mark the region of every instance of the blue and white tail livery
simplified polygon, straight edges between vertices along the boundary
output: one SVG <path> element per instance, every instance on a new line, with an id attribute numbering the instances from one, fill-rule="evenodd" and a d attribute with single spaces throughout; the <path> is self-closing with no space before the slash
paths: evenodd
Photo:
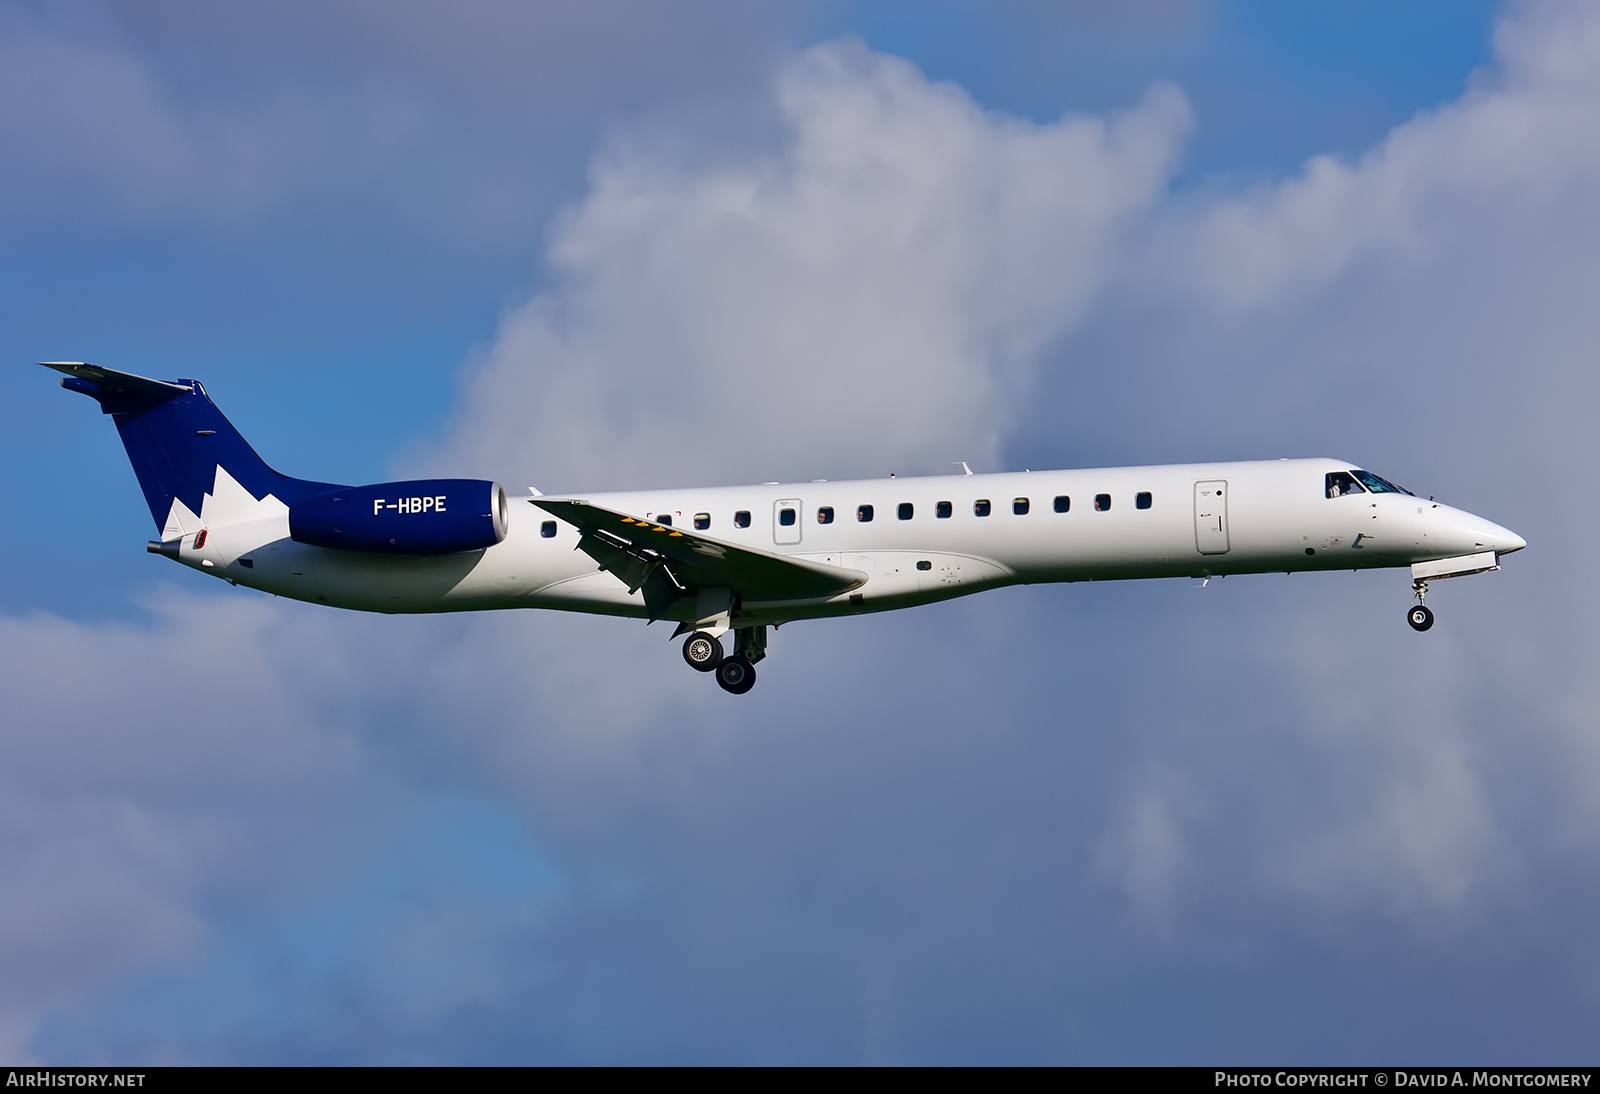
<path id="1" fill-rule="evenodd" d="M 1423 601 L 1432 580 L 1496 570 L 1501 556 L 1525 547 L 1522 537 L 1483 518 L 1415 495 L 1344 460 L 1307 459 L 987 474 L 707 488 L 510 499 L 498 482 L 444 479 L 351 486 L 289 478 L 268 467 L 193 380 L 157 381 L 77 362 L 50 362 L 66 388 L 94 397 L 117 426 L 161 536 L 148 549 L 226 580 L 294 599 L 377 612 L 431 612 L 529 607 L 673 621 L 687 662 L 736 695 L 751 689 L 770 628 L 786 622 L 903 608 L 1012 584 L 1321 570 L 1411 567 L 1410 626 L 1425 632 L 1435 618 Z"/>

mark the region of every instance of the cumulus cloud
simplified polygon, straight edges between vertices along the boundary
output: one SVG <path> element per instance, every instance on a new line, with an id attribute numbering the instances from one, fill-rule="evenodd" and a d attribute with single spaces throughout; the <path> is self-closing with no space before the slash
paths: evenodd
<path id="1" fill-rule="evenodd" d="M 1260 187 L 1242 198 L 1213 202 L 1181 230 L 1162 240 L 1161 263 L 1179 288 L 1199 292 L 1216 305 L 1267 305 L 1297 293 L 1322 288 L 1354 263 L 1377 258 L 1418 271 L 1472 226 L 1477 233 L 1552 215 L 1600 177 L 1600 149 L 1590 108 L 1600 90 L 1600 79 L 1590 62 L 1600 49 L 1595 22 L 1576 5 L 1530 5 L 1499 27 L 1496 40 L 1499 65 L 1481 73 L 1462 99 L 1400 125 L 1378 146 L 1353 163 L 1322 155 L 1309 160 L 1299 177 Z"/>
<path id="2" fill-rule="evenodd" d="M 28 209 L 34 216 L 83 206 L 86 191 L 108 219 L 144 219 L 156 211 L 166 212 L 200 196 L 189 181 L 204 173 L 214 185 L 217 181 L 194 137 L 176 117 L 149 70 L 111 41 L 54 33 L 18 9 L 0 11 L 0 136 L 19 158 L 20 170 L 7 171 L 2 192 L 8 210 Z"/>
<path id="3" fill-rule="evenodd" d="M 1528 1019 L 1588 1044 L 1593 998 L 1546 975 L 1588 944 L 1571 898 L 1594 888 L 1596 583 L 1586 575 L 1588 469 L 1594 465 L 1597 93 L 1600 20 L 1578 6 L 1521 7 L 1499 30 L 1497 63 L 1459 101 L 1413 119 L 1357 161 L 1324 159 L 1244 193 L 1166 195 L 1191 119 L 1179 92 L 1158 88 L 1124 112 L 1034 124 L 985 110 L 964 92 L 850 41 L 814 48 L 779 67 L 765 140 L 615 138 L 595 160 L 589 192 L 551 229 L 549 286 L 516 306 L 470 371 L 453 431 L 414 463 L 560 489 L 925 470 L 1049 451 L 1065 420 L 1093 451 L 1130 445 L 1180 458 L 1358 450 L 1529 537 L 1503 573 L 1438 586 L 1441 625 L 1424 638 L 1402 627 L 1403 575 L 1236 578 L 1193 593 L 1170 585 L 1021 590 L 889 617 L 783 629 L 757 690 L 736 706 L 677 665 L 661 634 L 618 621 L 505 615 L 452 620 L 363 619 L 245 599 L 176 600 L 147 626 L 4 620 L 0 664 L 15 726 L 0 756 L 1 920 L 42 945 L 11 945 L 0 1026 L 17 1052 L 81 1058 L 108 1045 L 198 1059 L 1188 1059 L 1223 1044 L 1258 1053 L 1305 982 L 1325 983 L 1331 1007 L 1366 1014 L 1374 990 L 1454 1022 L 1428 1043 L 1519 1048 L 1530 1029 L 1472 1001 L 1505 995 L 1502 968 L 1470 960 L 1489 943 L 1537 958 L 1518 986 L 1549 1002 Z M 1480 991 L 1436 991 L 1418 940 L 1453 957 Z M 1340 1043 L 1392 1045 L 1380 1008 Z M 1193 1041 L 1149 1010 L 1151 1000 L 1218 1015 L 1183 1018 Z M 1368 979 L 1341 989 L 1334 967 L 1354 962 Z M 129 909 L 114 920 L 81 910 L 96 899 Z"/>
<path id="4" fill-rule="evenodd" d="M 932 83 L 906 63 L 846 41 L 814 48 L 782 69 L 775 91 L 784 129 L 777 145 L 686 167 L 623 138 L 595 163 L 589 195 L 558 223 L 549 253 L 556 284 L 512 313 L 469 383 L 458 428 L 439 463 L 519 470 L 562 488 L 717 479 L 721 481 L 899 471 L 943 472 L 961 458 L 992 467 L 1006 423 L 1028 391 L 1039 352 L 1072 328 L 1101 286 L 1115 240 L 1161 195 L 1190 119 L 1181 94 L 1158 87 L 1136 108 L 1109 118 L 1078 115 L 1040 126 L 985 112 L 957 87 Z"/>
<path id="5" fill-rule="evenodd" d="M 1560 349 L 1527 378 L 1536 389 L 1588 380 L 1571 355 L 1593 324 L 1567 314 L 1553 331 L 1504 301 L 1569 285 L 1594 220 L 1590 192 L 1597 154 L 1588 69 L 1571 61 L 1593 26 L 1568 7 L 1527 8 L 1499 30 L 1500 61 L 1457 102 L 1416 117 L 1355 163 L 1317 156 L 1298 176 L 1231 195 L 1165 201 L 1164 186 L 1189 123 L 1181 98 L 1161 88 L 1128 114 L 1034 126 L 982 111 L 960 91 L 847 42 L 816 48 L 783 71 L 776 92 L 786 126 L 779 146 L 690 166 L 622 140 L 596 164 L 591 194 L 558 225 L 550 251 L 558 283 L 512 313 L 470 380 L 459 426 L 439 465 L 523 466 L 546 488 L 847 473 L 907 466 L 937 472 L 961 456 L 996 462 L 1041 374 L 1065 398 L 1081 375 L 1073 335 L 1104 293 L 1168 321 L 1109 329 L 1161 363 L 1109 383 L 1127 418 L 1150 406 L 1130 388 L 1153 374 L 1178 404 L 1129 427 L 1186 430 L 1183 393 L 1201 367 L 1236 403 L 1210 420 L 1226 429 L 1270 407 L 1332 436 L 1361 412 L 1368 434 L 1431 408 L 1487 419 L 1502 412 L 1506 344 Z M 1317 787 L 1317 821 L 1258 851 L 1251 882 L 1315 903 L 1381 907 L 1413 924 L 1458 913 L 1506 872 L 1505 844 L 1469 712 L 1398 702 L 1407 685 L 1383 667 L 1359 668 L 1354 650 L 1318 648 L 1318 671 L 1362 675 L 1375 705 L 1347 723 L 1379 726 L 1388 743 L 1311 734 L 1351 778 L 1362 763 L 1388 772 L 1343 817 L 1338 783 Z M 1185 808 L 1147 788 L 1128 801 L 1105 847 L 1123 849 L 1122 864 L 1105 867 L 1147 913 L 1174 900 Z M 1427 466 L 1449 447 L 1413 430 L 1379 448 Z M 1442 326 L 1451 331 L 1421 359 L 1395 360 Z M 1461 500 L 1521 524 L 1490 492 Z M 1396 739 L 1389 730 L 1422 717 L 1433 730 Z M 1327 401 L 1332 338 L 1341 357 Z"/>
<path id="6" fill-rule="evenodd" d="M 303 267 L 311 253 L 326 261 L 337 240 L 360 238 L 370 253 L 374 228 L 431 254 L 526 252 L 609 112 L 660 103 L 684 110 L 705 99 L 725 97 L 767 58 L 773 19 L 763 9 L 691 3 L 668 9 L 626 0 L 607 6 L 470 0 L 447 11 L 423 4 L 372 5 L 364 0 L 284 5 L 268 13 L 171 0 L 128 8 L 87 2 L 62 5 L 10 4 L 0 13 L 0 135 L 16 168 L 0 179 L 0 231 L 30 240 L 85 234 L 100 239 L 146 238 L 152 229 L 216 244 L 287 232 Z"/>
<path id="7" fill-rule="evenodd" d="M 38 1056 L 41 1014 L 74 1011 L 88 997 L 124 981 L 136 984 L 159 1021 L 172 1020 L 171 977 L 191 995 L 216 992 L 188 1047 L 145 1030 L 179 1058 L 258 1025 L 264 1038 L 286 1035 L 281 1004 L 290 995 L 314 996 L 300 1008 L 355 1039 L 323 992 L 336 991 L 404 1026 L 501 997 L 515 984 L 498 956 L 538 932 L 562 883 L 512 811 L 471 797 L 466 785 L 552 795 L 563 771 L 631 771 L 657 706 L 592 709 L 558 684 L 582 675 L 572 662 L 602 641 L 637 646 L 639 634 L 588 636 L 596 620 L 577 624 L 567 659 L 553 642 L 530 667 L 522 658 L 518 615 L 464 631 L 457 620 L 384 620 L 336 616 L 258 598 L 197 598 L 166 590 L 154 602 L 149 623 L 82 623 L 46 616 L 0 620 L 0 692 L 7 696 L 7 732 L 0 744 L 0 968 L 0 1050 L 16 1061 Z M 495 762 L 518 762 L 536 774 L 507 785 L 492 775 Z M 114 1056 L 127 1028 L 109 1031 L 94 1056 Z M 674 674 L 653 691 L 659 705 L 684 683 Z M 235 994 L 239 977 L 263 989 L 250 997 Z"/>
<path id="8" fill-rule="evenodd" d="M 1301 900 L 1320 913 L 1394 916 L 1424 936 L 1455 929 L 1525 889 L 1524 868 L 1592 817 L 1587 790 L 1599 728 L 1587 672 L 1575 666 L 1596 649 L 1591 619 L 1600 589 L 1580 572 L 1592 518 L 1555 499 L 1585 494 L 1595 451 L 1588 420 L 1597 395 L 1592 358 L 1600 327 L 1588 298 L 1600 236 L 1597 178 L 1600 23 L 1581 7 L 1542 3 L 1518 8 L 1497 31 L 1497 60 L 1458 101 L 1415 117 L 1354 163 L 1318 156 L 1296 177 L 1165 209 L 1129 250 L 1112 315 L 1152 311 L 1171 320 L 1170 328 L 1107 325 L 1094 348 L 1119 339 L 1109 365 L 1140 376 L 1150 390 L 1178 393 L 1108 422 L 1107 432 L 1161 422 L 1184 455 L 1253 437 L 1257 454 L 1326 454 L 1373 460 L 1397 478 L 1525 530 L 1533 546 L 1480 586 L 1438 586 L 1447 608 L 1475 616 L 1441 648 L 1421 650 L 1404 631 L 1370 633 L 1352 607 L 1297 624 L 1298 648 L 1270 659 L 1296 676 L 1305 711 L 1283 728 L 1321 774 L 1275 772 L 1304 792 L 1291 810 L 1270 786 L 1212 768 L 1205 793 L 1234 795 L 1234 837 L 1247 832 L 1245 813 L 1274 818 L 1271 839 L 1247 836 L 1255 864 L 1235 863 L 1237 881 Z M 1132 816 L 1163 816 L 1170 805 L 1139 790 L 1127 803 Z M 1211 761 L 1178 744 L 1192 768 Z M 1584 839 L 1584 862 L 1592 863 L 1596 842 Z"/>

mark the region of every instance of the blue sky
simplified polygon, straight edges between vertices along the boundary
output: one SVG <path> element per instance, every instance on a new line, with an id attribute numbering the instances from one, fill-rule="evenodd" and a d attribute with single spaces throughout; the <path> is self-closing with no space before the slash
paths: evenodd
<path id="1" fill-rule="evenodd" d="M 1600 941 L 1589 921 L 1599 875 L 1596 586 L 1581 555 L 1597 528 L 1583 505 L 1593 450 L 1600 22 L 1580 4 L 855 4 L 381 5 L 350 1 L 245 12 L 192 4 L 0 4 L 0 310 L 9 522 L 0 577 L 0 1056 L 45 1062 L 1575 1062 L 1589 1059 L 1600 1000 Z M 659 627 L 528 614 L 397 620 L 338 613 L 224 588 L 142 552 L 150 521 L 112 428 L 29 361 L 75 358 L 160 377 L 197 377 L 268 461 L 287 473 L 353 483 L 432 471 L 570 489 L 995 469 L 1310 455 L 1340 456 L 1513 527 L 1531 542 L 1500 574 L 1438 586 L 1429 635 L 1404 628 L 1405 575 L 1373 573 L 1018 589 L 880 618 L 784 627 L 756 690 L 737 703 L 684 670 Z"/>

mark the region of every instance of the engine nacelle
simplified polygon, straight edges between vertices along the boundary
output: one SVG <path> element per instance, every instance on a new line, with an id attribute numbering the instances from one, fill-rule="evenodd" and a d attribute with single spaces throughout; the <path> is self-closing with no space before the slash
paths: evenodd
<path id="1" fill-rule="evenodd" d="M 389 554 L 430 555 L 476 550 L 493 546 L 506 538 L 508 506 L 506 494 L 501 484 L 479 480 L 441 479 L 395 482 L 334 490 L 293 504 L 289 509 L 290 536 L 297 542 L 328 548 Z"/>

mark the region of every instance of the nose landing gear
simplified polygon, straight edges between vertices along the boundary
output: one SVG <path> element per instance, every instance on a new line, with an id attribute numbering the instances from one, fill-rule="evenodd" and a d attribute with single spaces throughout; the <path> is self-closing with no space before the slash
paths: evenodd
<path id="1" fill-rule="evenodd" d="M 1416 602 L 1408 611 L 1407 620 L 1410 626 L 1418 632 L 1426 631 L 1432 627 L 1435 620 L 1434 613 L 1424 605 L 1424 601 L 1427 589 L 1427 582 L 1419 579 L 1413 581 L 1413 589 Z"/>

